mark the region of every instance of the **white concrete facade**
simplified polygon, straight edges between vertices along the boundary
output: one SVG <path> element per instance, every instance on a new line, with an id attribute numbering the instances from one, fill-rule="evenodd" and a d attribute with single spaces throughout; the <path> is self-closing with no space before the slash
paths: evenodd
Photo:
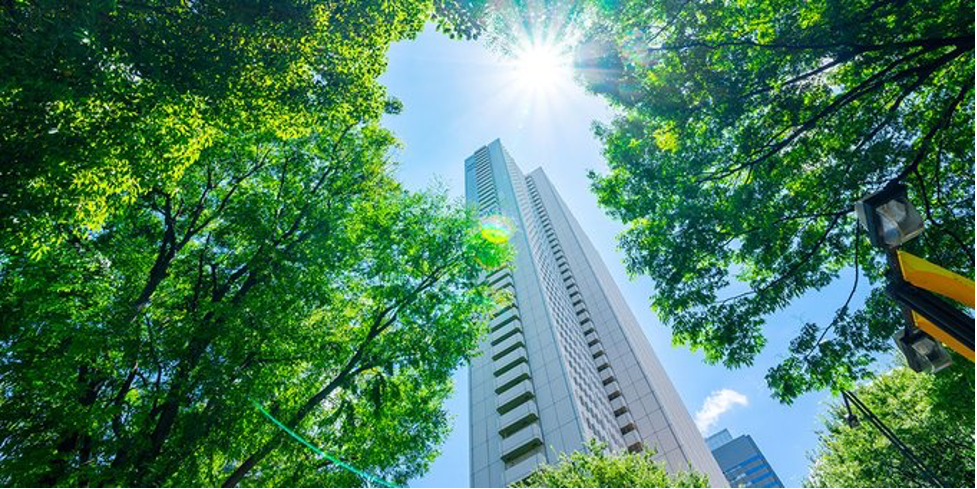
<path id="1" fill-rule="evenodd" d="M 485 216 L 498 214 L 508 217 L 516 225 L 512 240 L 516 253 L 514 267 L 489 274 L 485 280 L 514 292 L 515 303 L 497 312 L 491 323 L 491 332 L 481 345 L 482 354 L 472 361 L 470 372 L 470 454 L 472 487 L 502 487 L 521 480 L 541 463 L 556 463 L 559 453 L 580 450 L 585 439 L 601 439 L 614 450 L 652 450 L 673 471 L 693 469 L 707 474 L 714 486 L 724 486 L 726 481 L 682 402 L 598 254 L 541 169 L 524 175 L 497 139 L 466 159 L 466 197 Z"/>

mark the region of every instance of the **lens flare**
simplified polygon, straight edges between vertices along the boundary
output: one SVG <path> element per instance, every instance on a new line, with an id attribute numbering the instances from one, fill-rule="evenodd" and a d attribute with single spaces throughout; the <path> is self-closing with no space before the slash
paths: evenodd
<path id="1" fill-rule="evenodd" d="M 507 217 L 500 215 L 491 215 L 482 219 L 480 233 L 483 238 L 493 244 L 501 244 L 507 242 L 513 233 L 514 227 L 513 223 Z"/>

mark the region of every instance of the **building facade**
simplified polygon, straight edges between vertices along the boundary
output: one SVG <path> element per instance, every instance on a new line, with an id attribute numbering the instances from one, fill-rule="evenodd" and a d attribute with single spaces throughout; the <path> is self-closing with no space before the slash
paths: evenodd
<path id="1" fill-rule="evenodd" d="M 541 463 L 555 463 L 559 453 L 580 450 L 585 441 L 594 438 L 604 441 L 614 450 L 654 450 L 671 471 L 694 469 L 709 475 L 712 485 L 724 486 L 726 481 L 598 253 L 540 168 L 525 176 L 498 140 L 476 151 L 465 162 L 466 197 L 482 216 L 505 216 L 515 228 L 510 240 L 516 251 L 514 266 L 488 274 L 486 280 L 496 287 L 513 293 L 513 303 L 495 312 L 490 323 L 490 333 L 481 345 L 482 354 L 472 361 L 470 370 L 471 486 L 476 487 L 502 487 L 521 480 Z"/>
<path id="2" fill-rule="evenodd" d="M 734 439 L 728 431 L 725 429 L 705 439 L 731 487 L 763 488 L 784 487 L 783 483 L 776 474 L 750 435 L 742 435 Z"/>

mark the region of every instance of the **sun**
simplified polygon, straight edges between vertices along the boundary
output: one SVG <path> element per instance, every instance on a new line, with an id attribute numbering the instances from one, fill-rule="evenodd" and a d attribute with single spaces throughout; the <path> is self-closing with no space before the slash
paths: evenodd
<path id="1" fill-rule="evenodd" d="M 514 54 L 513 71 L 517 82 L 522 88 L 532 91 L 549 91 L 570 78 L 570 68 L 569 55 L 557 45 L 551 44 L 529 44 L 516 50 Z"/>

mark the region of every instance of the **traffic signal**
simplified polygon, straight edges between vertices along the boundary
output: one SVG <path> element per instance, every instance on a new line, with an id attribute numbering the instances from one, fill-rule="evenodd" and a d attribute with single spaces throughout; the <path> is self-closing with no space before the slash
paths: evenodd
<path id="1" fill-rule="evenodd" d="M 891 269 L 887 292 L 902 305 L 907 319 L 906 327 L 894 336 L 897 345 L 906 357 L 910 367 L 917 371 L 937 371 L 950 364 L 950 356 L 939 343 L 944 344 L 974 362 L 974 319 L 936 294 L 949 298 L 974 309 L 974 281 L 898 249 L 901 245 L 920 234 L 924 227 L 923 219 L 908 199 L 905 185 L 893 181 L 879 191 L 856 203 L 855 209 L 861 223 L 867 230 L 872 244 L 885 250 Z"/>

